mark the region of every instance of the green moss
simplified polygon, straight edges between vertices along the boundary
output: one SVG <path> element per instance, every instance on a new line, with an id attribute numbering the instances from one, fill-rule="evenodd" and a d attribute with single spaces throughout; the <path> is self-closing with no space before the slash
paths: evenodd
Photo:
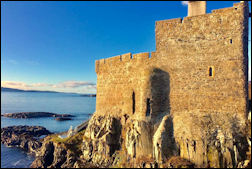
<path id="1" fill-rule="evenodd" d="M 78 133 L 73 136 L 65 138 L 61 138 L 60 139 L 59 134 L 55 134 L 48 136 L 48 138 L 44 141 L 51 141 L 57 144 L 61 144 L 63 146 L 67 149 L 71 151 L 77 155 L 81 155 L 81 150 L 83 139 L 83 135 L 84 137 L 85 130 L 82 131 Z"/>

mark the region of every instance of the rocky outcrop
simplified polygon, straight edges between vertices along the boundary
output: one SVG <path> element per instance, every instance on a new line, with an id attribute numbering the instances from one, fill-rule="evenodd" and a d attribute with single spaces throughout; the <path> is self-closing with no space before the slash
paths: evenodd
<path id="1" fill-rule="evenodd" d="M 65 162 L 66 164 L 67 157 L 70 159 L 68 154 L 68 157 L 66 148 L 55 143 L 51 141 L 44 143 L 43 144 L 40 150 L 37 154 L 37 156 L 35 160 L 31 165 L 32 168 L 60 168 Z M 68 165 L 70 167 L 71 167 L 69 163 Z"/>
<path id="2" fill-rule="evenodd" d="M 58 117 L 54 119 L 57 121 L 65 121 L 72 120 L 72 118 L 66 117 Z"/>
<path id="3" fill-rule="evenodd" d="M 111 158 L 115 151 L 120 149 L 121 143 L 121 128 L 122 128 L 121 124 L 120 119 L 113 117 L 109 117 L 100 116 L 96 117 L 92 117 L 86 130 L 84 137 L 82 149 L 83 154 L 82 157 L 86 160 L 95 164 L 107 166 L 112 163 L 112 158 Z"/>
<path id="4" fill-rule="evenodd" d="M 63 118 L 70 117 L 74 117 L 73 115 L 67 114 L 59 114 L 47 112 L 19 112 L 17 113 L 9 113 L 3 114 L 0 116 L 11 118 L 32 118 L 47 117 L 58 117 Z"/>
<path id="5" fill-rule="evenodd" d="M 134 158 L 148 155 L 151 156 L 152 152 L 152 139 L 153 127 L 151 123 L 152 122 L 147 121 L 132 119 L 133 120 L 128 120 L 127 127 L 124 128 L 126 128 L 125 143 L 124 145 L 126 149 L 127 153 L 132 159 Z"/>
<path id="6" fill-rule="evenodd" d="M 129 117 L 127 118 L 112 116 L 105 116 L 97 115 L 92 117 L 86 130 L 82 148 L 82 158 L 90 162 L 99 166 L 106 166 L 111 165 L 120 166 L 122 160 L 125 165 L 137 167 L 142 165 L 147 160 L 142 160 L 144 157 L 153 158 L 153 161 L 149 164 L 154 166 L 155 161 L 159 167 L 170 161 L 169 167 L 180 166 L 187 165 L 185 166 L 212 167 L 237 167 L 239 163 L 245 164 L 246 156 L 248 149 L 247 134 L 243 132 L 245 130 L 244 122 L 239 120 L 240 118 L 235 116 L 231 116 L 227 114 L 214 112 L 210 114 L 203 113 L 196 109 L 195 112 L 182 112 L 175 115 L 164 115 L 153 119 L 133 118 Z M 122 155 L 118 155 L 120 151 L 125 152 L 122 159 Z"/>
<path id="7" fill-rule="evenodd" d="M 212 114 L 205 114 L 200 111 L 195 110 L 195 112 L 182 112 L 177 115 L 173 117 L 174 131 L 175 139 L 177 144 L 179 148 L 180 156 L 193 162 L 197 165 L 203 167 L 232 168 L 237 167 L 238 163 L 246 159 L 246 152 L 248 149 L 248 144 L 246 139 L 246 135 L 243 131 L 245 130 L 244 122 L 239 121 L 239 117 L 233 116 L 229 114 L 213 112 Z"/>
<path id="8" fill-rule="evenodd" d="M 53 155 L 54 151 L 54 147 L 53 142 L 48 142 L 50 143 L 44 143 L 40 150 L 37 154 L 39 157 L 35 159 L 36 160 L 32 163 L 31 167 L 34 168 L 45 168 L 52 164 L 54 157 Z"/>
<path id="9" fill-rule="evenodd" d="M 36 151 L 40 148 L 42 144 L 39 138 L 39 137 L 43 135 L 48 135 L 52 133 L 45 128 L 40 126 L 10 126 L 1 129 L 1 143 L 11 147 L 19 147 L 30 153 L 36 153 Z"/>
<path id="10" fill-rule="evenodd" d="M 79 133 L 78 139 L 76 139 L 76 135 L 68 138 L 65 141 L 60 139 L 58 141 L 57 137 L 58 135 L 49 136 L 45 138 L 41 147 L 38 151 L 36 155 L 36 159 L 33 162 L 30 167 L 33 168 L 81 168 L 96 167 L 84 160 L 85 159 L 80 159 L 81 152 L 78 148 L 79 145 L 82 141 L 80 137 L 84 136 L 83 135 Z"/>
<path id="11" fill-rule="evenodd" d="M 159 167 L 171 168 L 216 167 L 233 167 L 245 168 L 251 165 L 251 147 L 249 150 L 247 139 L 251 140 L 251 130 L 245 130 L 243 124 L 238 118 L 230 116 L 223 116 L 223 113 L 202 114 L 198 111 L 192 113 L 190 112 L 181 112 L 180 115 L 165 115 L 148 120 L 139 118 L 108 116 L 95 115 L 87 122 L 80 125 L 80 131 L 65 140 L 58 141 L 58 137 L 49 139 L 44 139 L 43 145 L 38 152 L 36 160 L 32 163 L 31 167 L 63 168 L 96 167 L 130 167 L 153 168 Z M 246 138 L 249 134 L 250 131 L 250 137 Z"/>
<path id="12" fill-rule="evenodd" d="M 163 118 L 160 124 L 153 137 L 153 155 L 155 160 L 160 162 L 164 162 L 165 161 L 170 157 L 178 155 L 178 149 L 175 142 L 173 124 L 172 117 L 169 115 L 168 115 L 164 117 Z"/>
<path id="13" fill-rule="evenodd" d="M 75 131 L 71 134 L 67 134 L 68 136 L 65 138 L 58 137 L 63 134 L 65 134 L 66 136 L 66 132 L 47 136 L 43 139 L 43 143 L 41 147 L 37 152 L 36 154 L 36 158 L 30 167 L 35 168 L 76 168 L 83 167 L 85 168 L 90 167 L 94 167 L 93 165 L 88 163 L 85 159 L 81 159 L 80 157 L 82 153 L 81 149 L 83 140 L 83 136 L 85 132 L 85 130 L 88 124 L 88 120 L 77 127 Z M 69 131 L 72 131 L 72 128 L 70 127 Z"/>

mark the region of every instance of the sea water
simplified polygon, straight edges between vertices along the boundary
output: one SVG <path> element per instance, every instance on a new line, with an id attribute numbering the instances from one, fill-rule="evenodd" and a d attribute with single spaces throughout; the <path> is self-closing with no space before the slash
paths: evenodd
<path id="1" fill-rule="evenodd" d="M 77 94 L 55 93 L 29 92 L 1 92 L 1 114 L 7 113 L 24 112 L 46 112 L 70 114 L 76 116 L 71 119 L 73 120 L 65 121 L 57 121 L 52 117 L 41 118 L 21 119 L 16 119 L 1 117 L 1 128 L 3 127 L 15 125 L 37 125 L 45 127 L 52 132 L 60 132 L 67 131 L 71 126 L 75 127 L 79 125 L 83 122 L 87 120 L 93 113 L 95 110 L 96 97 L 84 97 Z M 18 148 L 9 148 L 2 144 L 1 145 L 1 168 L 27 168 L 31 163 L 34 159 L 34 157 L 28 155 L 22 150 Z"/>

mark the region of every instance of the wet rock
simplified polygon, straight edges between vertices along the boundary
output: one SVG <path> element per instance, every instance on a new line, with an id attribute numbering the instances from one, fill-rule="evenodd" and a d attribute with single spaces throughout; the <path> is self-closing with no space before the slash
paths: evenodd
<path id="1" fill-rule="evenodd" d="M 58 117 L 54 119 L 57 121 L 63 121 L 72 120 L 72 118 L 64 117 Z"/>
<path id="2" fill-rule="evenodd" d="M 52 133 L 45 128 L 40 126 L 10 126 L 1 129 L 1 143 L 11 147 L 19 147 L 23 149 L 28 152 L 32 153 L 36 153 L 36 151 L 40 148 L 42 144 L 39 138 L 39 137 L 43 135 L 48 135 Z"/>

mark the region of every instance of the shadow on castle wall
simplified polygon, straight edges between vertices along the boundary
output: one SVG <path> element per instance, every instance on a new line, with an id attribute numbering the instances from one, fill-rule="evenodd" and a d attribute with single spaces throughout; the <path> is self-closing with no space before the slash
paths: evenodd
<path id="1" fill-rule="evenodd" d="M 176 155 L 177 155 L 178 149 L 176 145 L 175 139 L 174 136 L 174 124 L 172 116 L 170 114 L 170 77 L 169 73 L 163 70 L 158 68 L 154 68 L 150 77 L 151 103 L 151 118 L 156 119 L 153 124 L 157 124 L 157 128 L 154 132 L 153 148 L 154 154 L 154 158 L 159 161 L 165 161 L 170 157 Z"/>
<path id="2" fill-rule="evenodd" d="M 170 78 L 169 73 L 165 71 L 158 68 L 154 68 L 150 77 L 150 83 L 151 87 L 150 88 L 151 92 L 150 105 L 151 116 L 158 116 L 162 114 L 169 114 L 170 112 L 170 101 L 169 97 L 170 93 Z M 148 104 L 148 98 L 147 100 L 147 104 Z M 147 105 L 147 110 L 148 110 L 148 106 Z"/>

